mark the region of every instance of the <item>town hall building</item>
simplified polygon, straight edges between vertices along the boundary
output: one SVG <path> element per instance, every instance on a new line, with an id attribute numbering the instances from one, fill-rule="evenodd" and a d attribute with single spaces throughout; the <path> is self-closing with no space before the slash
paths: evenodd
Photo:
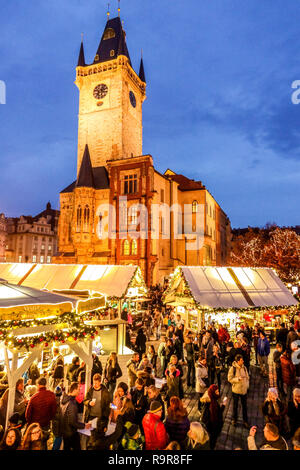
<path id="1" fill-rule="evenodd" d="M 126 42 L 126 35 L 119 16 L 107 21 L 93 64 L 86 64 L 83 43 L 81 43 L 75 81 L 79 91 L 77 179 L 60 193 L 60 205 L 58 253 L 53 259 L 53 263 L 108 264 L 132 264 L 140 266 L 147 284 L 151 285 L 161 281 L 179 265 L 226 265 L 230 249 L 230 221 L 214 198 L 202 183 L 176 173 L 175 169 L 168 169 L 163 175 L 156 170 L 152 155 L 143 155 L 142 144 L 142 108 L 146 95 L 146 78 L 142 58 L 138 74 L 133 68 Z"/>

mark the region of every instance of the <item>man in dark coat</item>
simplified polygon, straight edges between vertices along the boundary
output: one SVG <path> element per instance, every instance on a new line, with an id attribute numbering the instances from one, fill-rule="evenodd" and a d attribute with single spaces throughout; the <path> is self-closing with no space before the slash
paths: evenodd
<path id="1" fill-rule="evenodd" d="M 285 349 L 287 340 L 288 333 L 288 329 L 285 327 L 285 323 L 281 323 L 280 327 L 281 328 L 276 331 L 276 341 L 277 343 L 281 343 L 283 345 L 283 349 Z"/>
<path id="2" fill-rule="evenodd" d="M 64 450 L 81 450 L 80 441 L 80 437 L 77 429 L 88 429 L 92 426 L 86 422 L 86 424 L 79 422 L 78 417 L 78 408 L 76 398 L 79 392 L 79 386 L 77 382 L 73 382 L 70 386 L 69 392 L 67 396 L 67 394 L 63 395 L 61 402 L 62 418 L 62 434 L 63 440 Z"/>
<path id="3" fill-rule="evenodd" d="M 111 409 L 110 408 L 110 401 L 111 403 L 110 395 L 106 387 L 102 384 L 102 380 L 100 374 L 95 374 L 93 377 L 93 384 L 87 392 L 84 401 L 83 401 L 85 409 L 84 412 L 84 417 L 85 423 L 92 419 L 98 418 L 100 423 L 102 422 L 104 427 L 107 427 L 108 422 Z"/>

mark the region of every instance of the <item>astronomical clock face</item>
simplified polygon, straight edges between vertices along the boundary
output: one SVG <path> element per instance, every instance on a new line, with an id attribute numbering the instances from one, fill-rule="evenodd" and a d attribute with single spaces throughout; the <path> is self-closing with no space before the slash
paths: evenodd
<path id="1" fill-rule="evenodd" d="M 107 95 L 108 89 L 107 85 L 103 84 L 98 84 L 94 89 L 93 94 L 94 98 L 98 99 L 102 99 Z"/>
<path id="2" fill-rule="evenodd" d="M 136 98 L 133 92 L 131 90 L 129 94 L 131 105 L 135 108 L 136 106 Z"/>

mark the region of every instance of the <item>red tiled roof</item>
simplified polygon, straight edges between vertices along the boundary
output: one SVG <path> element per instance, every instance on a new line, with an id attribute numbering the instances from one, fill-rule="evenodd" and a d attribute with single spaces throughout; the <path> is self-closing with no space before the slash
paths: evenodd
<path id="1" fill-rule="evenodd" d="M 205 189 L 205 186 L 200 182 L 202 181 L 197 181 L 188 178 L 183 175 L 177 174 L 173 175 L 167 175 L 168 177 L 179 184 L 179 190 L 186 191 L 190 190 L 194 190 Z"/>

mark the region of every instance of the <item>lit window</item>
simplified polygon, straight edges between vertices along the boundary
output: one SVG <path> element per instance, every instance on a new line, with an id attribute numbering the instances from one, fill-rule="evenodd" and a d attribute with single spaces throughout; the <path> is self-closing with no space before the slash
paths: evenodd
<path id="1" fill-rule="evenodd" d="M 103 38 L 103 40 L 107 40 L 115 37 L 115 32 L 113 28 L 107 28 L 104 33 Z"/>
<path id="2" fill-rule="evenodd" d="M 137 193 L 137 174 L 133 174 L 131 175 L 126 175 L 124 178 L 124 194 L 132 194 Z"/>
<path id="3" fill-rule="evenodd" d="M 123 243 L 123 255 L 127 256 L 130 255 L 130 245 L 128 240 L 125 240 Z"/>
<path id="4" fill-rule="evenodd" d="M 192 213 L 197 213 L 198 211 L 198 205 L 197 201 L 193 201 L 192 206 Z"/>
<path id="5" fill-rule="evenodd" d="M 32 259 L 33 263 L 36 263 L 36 255 L 33 255 Z"/>
<path id="6" fill-rule="evenodd" d="M 22 262 L 22 255 L 20 255 L 18 259 L 19 259 L 19 262 Z"/>
<path id="7" fill-rule="evenodd" d="M 77 211 L 77 218 L 76 231 L 79 232 L 80 232 L 81 228 L 81 224 L 82 212 L 81 206 L 78 206 Z"/>
<path id="8" fill-rule="evenodd" d="M 44 256 L 40 256 L 40 263 L 44 263 Z"/>
<path id="9" fill-rule="evenodd" d="M 90 210 L 88 206 L 86 204 L 84 211 L 84 226 L 83 230 L 84 232 L 88 232 L 89 230 L 89 224 L 90 214 Z"/>
<path id="10" fill-rule="evenodd" d="M 51 263 L 51 256 L 47 256 L 47 263 Z"/>
<path id="11" fill-rule="evenodd" d="M 137 255 L 137 242 L 134 238 L 134 240 L 132 240 L 131 247 L 131 254 L 133 255 Z"/>
<path id="12" fill-rule="evenodd" d="M 130 221 L 129 219 L 129 224 L 136 225 L 137 225 L 138 221 L 138 212 L 136 207 L 135 206 L 131 206 L 133 207 L 129 208 L 129 215 Z"/>
<path id="13" fill-rule="evenodd" d="M 113 50 L 110 51 L 110 56 L 113 57 L 114 57 L 115 53 L 115 51 Z"/>
<path id="14" fill-rule="evenodd" d="M 43 243 L 41 246 L 41 250 L 44 250 L 45 249 L 45 245 Z"/>
<path id="15" fill-rule="evenodd" d="M 52 246 L 50 244 L 48 247 L 48 251 L 51 251 L 52 250 Z"/>

